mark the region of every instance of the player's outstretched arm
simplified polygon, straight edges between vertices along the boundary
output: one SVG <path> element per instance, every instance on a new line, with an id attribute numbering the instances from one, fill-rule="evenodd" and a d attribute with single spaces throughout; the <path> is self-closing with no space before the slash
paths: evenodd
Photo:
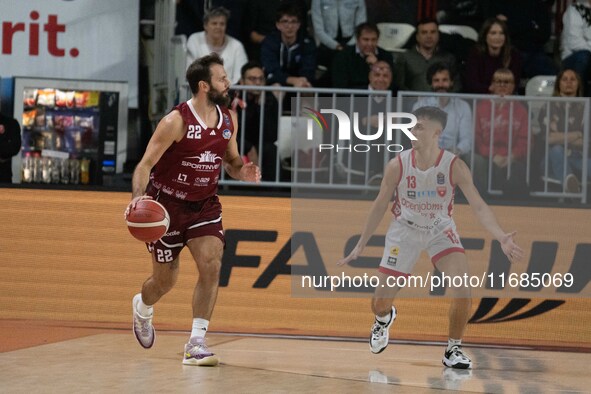
<path id="1" fill-rule="evenodd" d="M 337 265 L 344 265 L 357 258 L 363 250 L 367 243 L 381 221 L 388 207 L 391 198 L 400 180 L 401 167 L 399 159 L 396 158 L 389 161 L 385 168 L 384 175 L 378 195 L 374 201 L 371 208 L 362 233 L 360 238 L 357 244 L 350 254 L 337 262 Z"/>
<path id="2" fill-rule="evenodd" d="M 452 178 L 462 191 L 469 203 L 474 213 L 481 223 L 501 244 L 502 249 L 511 262 L 521 260 L 524 256 L 524 250 L 513 241 L 517 232 L 505 233 L 499 225 L 493 212 L 480 195 L 473 182 L 471 173 L 467 166 L 462 160 L 458 158 L 454 162 L 452 170 Z"/>
<path id="3" fill-rule="evenodd" d="M 225 169 L 232 178 L 239 180 L 250 182 L 259 182 L 261 178 L 261 175 L 259 167 L 253 163 L 248 163 L 244 164 L 239 153 L 237 141 L 238 127 L 237 116 L 234 111 L 230 111 L 232 116 L 232 120 L 234 124 L 234 132 L 228 144 L 223 160 Z"/>

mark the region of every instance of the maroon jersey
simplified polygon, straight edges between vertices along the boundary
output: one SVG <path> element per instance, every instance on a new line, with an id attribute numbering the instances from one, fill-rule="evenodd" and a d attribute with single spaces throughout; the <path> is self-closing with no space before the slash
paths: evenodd
<path id="1" fill-rule="evenodd" d="M 181 200 L 193 201 L 202 200 L 216 194 L 219 176 L 221 171 L 222 162 L 228 143 L 234 132 L 234 127 L 229 110 L 224 107 L 216 106 L 219 118 L 217 125 L 213 128 L 208 128 L 193 107 L 190 100 L 180 104 L 172 109 L 179 111 L 184 122 L 185 134 L 180 142 L 174 142 L 164 153 L 152 171 L 150 181 L 153 187 L 168 195 Z"/>

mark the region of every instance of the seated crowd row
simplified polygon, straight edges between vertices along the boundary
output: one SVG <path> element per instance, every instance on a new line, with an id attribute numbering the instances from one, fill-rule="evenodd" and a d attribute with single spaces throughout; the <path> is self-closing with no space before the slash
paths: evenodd
<path id="1" fill-rule="evenodd" d="M 341 20 L 328 17 L 329 7 L 312 13 L 315 40 L 307 34 L 301 8 L 294 2 L 284 2 L 276 8 L 274 28 L 265 35 L 257 35 L 256 51 L 246 51 L 243 43 L 227 34 L 230 12 L 223 7 L 209 9 L 204 13 L 203 31 L 189 35 L 187 42 L 187 64 L 208 53 L 216 52 L 224 59 L 231 83 L 238 83 L 240 68 L 249 60 L 260 61 L 265 71 L 267 83 L 302 88 L 314 86 L 354 89 L 366 89 L 368 84 L 367 75 L 370 67 L 380 59 L 390 64 L 393 75 L 392 90 L 429 91 L 425 76 L 427 68 L 434 63 L 447 62 L 454 73 L 454 92 L 477 93 L 488 93 L 494 70 L 501 68 L 509 68 L 518 82 L 537 75 L 555 75 L 562 66 L 574 69 L 587 81 L 591 65 L 591 42 L 585 39 L 591 29 L 585 18 L 591 11 L 590 4 L 571 4 L 564 14 L 565 29 L 562 35 L 562 63 L 558 64 L 545 52 L 543 43 L 536 39 L 513 47 L 506 16 L 502 14 L 486 19 L 481 26 L 477 43 L 461 36 L 440 33 L 436 19 L 423 19 L 417 23 L 414 36 L 410 38 L 405 50 L 394 55 L 378 46 L 380 32 L 376 24 L 367 22 L 365 3 L 361 1 L 352 1 L 346 15 L 339 13 Z"/>
<path id="2" fill-rule="evenodd" d="M 323 45 L 317 48 L 314 40 L 306 36 L 299 9 L 289 3 L 277 9 L 275 31 L 261 38 L 260 61 L 249 61 L 242 44 L 225 33 L 229 14 L 225 8 L 214 8 L 204 14 L 204 32 L 192 34 L 187 41 L 187 63 L 213 51 L 225 58 L 228 75 L 232 82 L 244 85 L 277 85 L 298 87 L 327 86 L 352 89 L 389 90 L 396 94 L 397 90 L 418 91 L 488 93 L 500 96 L 515 95 L 526 64 L 535 64 L 542 73 L 556 72 L 557 68 L 550 57 L 541 51 L 524 54 L 511 46 L 507 25 L 502 18 L 490 18 L 483 23 L 478 40 L 465 58 L 460 58 L 445 50 L 436 20 L 428 19 L 420 21 L 406 51 L 394 56 L 377 45 L 380 33 L 376 25 L 364 21 L 356 26 L 353 39 L 342 37 L 343 29 L 337 28 L 337 44 L 333 49 Z M 519 193 L 530 186 L 525 184 L 526 154 L 531 153 L 530 184 L 544 176 L 562 184 L 566 192 L 580 191 L 579 177 L 582 169 L 583 123 L 582 108 L 572 107 L 565 130 L 565 107 L 557 104 L 539 114 L 539 135 L 531 136 L 527 109 L 519 102 L 505 102 L 492 107 L 490 100 L 479 102 L 473 119 L 471 106 L 459 99 L 448 97 L 420 99 L 414 106 L 435 104 L 449 113 L 448 124 L 441 137 L 441 146 L 458 154 L 474 167 L 476 183 L 483 194 L 488 190 L 489 163 L 493 164 L 492 188 Z M 278 95 L 250 90 L 245 99 L 238 92 L 232 106 L 246 117 L 244 154 L 256 162 L 261 154 L 264 180 L 276 180 Z M 558 73 L 554 96 L 583 96 L 586 85 L 577 71 L 585 72 L 581 58 L 583 50 L 563 48 L 564 64 L 571 66 Z M 580 6 L 568 8 L 564 16 L 573 27 L 577 12 L 582 16 Z M 262 140 L 259 131 L 260 105 L 266 106 Z M 371 171 L 381 173 L 381 163 L 378 159 Z M 322 61 L 325 67 L 317 67 Z M 509 127 L 509 115 L 513 122 Z"/>

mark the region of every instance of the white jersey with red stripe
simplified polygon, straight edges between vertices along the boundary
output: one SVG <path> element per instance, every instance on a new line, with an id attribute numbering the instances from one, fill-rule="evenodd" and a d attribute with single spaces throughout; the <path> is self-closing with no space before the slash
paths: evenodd
<path id="1" fill-rule="evenodd" d="M 395 219 L 416 230 L 438 233 L 450 227 L 453 223 L 452 217 L 455 187 L 452 177 L 452 166 L 457 156 L 448 151 L 442 149 L 434 165 L 425 171 L 420 170 L 416 165 L 415 150 L 411 149 L 403 152 L 398 157 L 400 168 L 400 179 L 396 191 L 395 199 L 392 209 Z"/>

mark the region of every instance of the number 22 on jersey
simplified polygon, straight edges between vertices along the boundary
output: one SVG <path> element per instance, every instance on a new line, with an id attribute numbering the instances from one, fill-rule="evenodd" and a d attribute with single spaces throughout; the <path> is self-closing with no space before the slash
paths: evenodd
<path id="1" fill-rule="evenodd" d="M 201 139 L 201 127 L 200 125 L 196 125 L 190 124 L 188 127 L 187 138 L 190 139 Z"/>

